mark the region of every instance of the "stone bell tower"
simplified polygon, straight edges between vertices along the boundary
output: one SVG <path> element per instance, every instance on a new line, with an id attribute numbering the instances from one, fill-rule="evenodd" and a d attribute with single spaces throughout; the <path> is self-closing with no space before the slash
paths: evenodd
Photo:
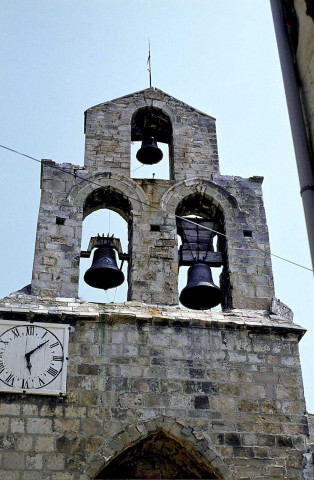
<path id="1" fill-rule="evenodd" d="M 177 305 L 178 301 L 177 277 L 179 265 L 177 232 L 183 230 L 179 217 L 195 214 L 211 222 L 212 228 L 219 232 L 220 254 L 211 256 L 213 266 L 223 265 L 223 308 L 234 308 L 268 310 L 274 293 L 268 235 L 261 189 L 262 177 L 244 178 L 220 175 L 218 159 L 215 120 L 156 89 L 147 90 L 99 105 L 86 111 L 85 118 L 86 147 L 84 168 L 66 164 L 57 170 L 47 162 L 43 164 L 41 204 L 31 291 L 37 295 L 46 294 L 59 297 L 77 297 L 82 222 L 86 215 L 99 208 L 111 208 L 118 212 L 127 220 L 129 228 L 129 258 L 128 299 L 153 304 Z M 170 180 L 132 179 L 130 172 L 130 141 L 143 140 L 150 121 L 156 140 L 168 144 Z M 45 226 L 56 224 L 47 230 Z M 51 235 L 55 243 L 51 245 Z M 183 244 L 186 236 L 183 231 Z M 206 244 L 203 249 L 206 254 Z"/>
<path id="2" fill-rule="evenodd" d="M 313 478 L 308 447 L 308 432 L 298 348 L 304 329 L 294 323 L 290 309 L 275 298 L 267 227 L 261 189 L 262 177 L 244 178 L 219 174 L 215 119 L 153 87 L 89 108 L 85 114 L 85 159 L 83 167 L 65 163 L 61 165 L 46 160 L 42 162 L 41 198 L 31 287 L 12 294 L 0 302 L 4 346 L 0 347 L 0 359 L 4 357 L 1 398 L 6 440 L 0 471 L 14 473 L 16 478 L 77 479 L 227 479 L 268 480 Z M 79 259 L 105 243 L 120 259 L 128 263 L 128 302 L 118 304 L 90 303 L 78 299 Z M 101 208 L 111 208 L 126 220 L 128 227 L 128 250 L 124 253 L 117 238 L 92 238 L 87 252 L 81 250 L 82 223 L 89 214 Z M 130 142 L 142 142 L 138 159 L 147 164 L 162 162 L 169 171 L 169 179 L 132 178 Z M 35 331 L 39 339 L 25 348 L 20 369 L 25 378 L 9 372 L 9 353 Z M 187 308 L 179 307 L 178 274 L 182 267 L 189 267 L 188 298 L 181 292 L 180 300 Z M 102 262 L 92 282 L 101 282 L 102 275 L 110 276 L 109 258 L 101 253 Z M 219 286 L 213 283 L 210 272 L 219 268 Z M 48 357 L 47 366 L 34 373 L 35 360 L 44 364 Z M 53 327 L 69 331 L 69 339 L 54 331 Z M 168 154 L 161 159 L 159 144 L 165 144 Z M 221 311 L 210 310 L 216 303 L 221 303 Z M 58 355 L 48 355 L 49 349 L 58 348 Z M 61 356 L 61 347 L 70 354 Z"/>

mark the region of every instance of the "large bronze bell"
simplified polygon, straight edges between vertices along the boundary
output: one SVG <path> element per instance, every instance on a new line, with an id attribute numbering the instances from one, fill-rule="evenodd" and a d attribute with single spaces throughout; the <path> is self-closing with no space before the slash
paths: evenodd
<path id="1" fill-rule="evenodd" d="M 141 163 L 151 165 L 158 163 L 163 157 L 163 152 L 159 148 L 155 140 L 156 139 L 152 136 L 148 138 L 143 140 L 141 148 L 137 151 L 136 157 Z"/>
<path id="2" fill-rule="evenodd" d="M 94 255 L 92 265 L 86 272 L 84 276 L 85 282 L 92 287 L 106 290 L 112 288 L 114 288 L 122 284 L 124 280 L 124 275 L 122 271 L 118 268 L 116 261 L 115 252 L 113 248 L 107 247 L 101 247 L 96 249 Z"/>
<path id="3" fill-rule="evenodd" d="M 180 301 L 184 307 L 198 310 L 209 309 L 214 307 L 221 303 L 222 297 L 220 288 L 215 285 L 213 281 L 210 267 L 204 263 L 195 263 L 188 269 L 188 278 L 186 287 L 182 291 L 180 295 Z"/>

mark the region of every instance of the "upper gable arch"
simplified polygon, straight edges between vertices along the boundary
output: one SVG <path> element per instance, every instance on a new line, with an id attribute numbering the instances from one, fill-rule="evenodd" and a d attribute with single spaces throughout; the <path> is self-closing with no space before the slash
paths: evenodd
<path id="1" fill-rule="evenodd" d="M 133 141 L 146 139 L 145 135 L 150 135 L 150 129 L 153 128 L 154 133 L 153 133 L 155 140 L 170 144 L 172 140 L 172 133 L 173 131 L 171 119 L 164 109 L 153 105 L 139 108 L 133 113 L 131 119 L 131 140 Z"/>
<path id="2" fill-rule="evenodd" d="M 159 110 L 164 113 L 168 117 L 172 127 L 176 124 L 176 113 L 173 109 L 168 106 L 166 102 L 158 100 L 139 99 L 134 103 L 123 107 L 123 117 L 129 119 L 131 126 L 132 121 L 138 112 L 146 108 L 150 108 L 154 109 Z"/>

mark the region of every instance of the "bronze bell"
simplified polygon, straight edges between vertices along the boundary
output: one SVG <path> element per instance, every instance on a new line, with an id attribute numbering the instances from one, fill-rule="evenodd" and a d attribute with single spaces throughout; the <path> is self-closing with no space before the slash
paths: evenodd
<path id="1" fill-rule="evenodd" d="M 216 286 L 213 282 L 211 271 L 210 267 L 204 263 L 195 263 L 188 269 L 188 278 L 186 287 L 182 291 L 180 295 L 180 301 L 184 307 L 198 310 L 209 309 L 214 307 L 221 303 L 222 295 L 220 288 Z"/>
<path id="2" fill-rule="evenodd" d="M 123 272 L 119 269 L 116 262 L 115 253 L 114 249 L 109 247 L 101 247 L 97 248 L 94 254 L 92 265 L 86 272 L 84 276 L 85 282 L 92 287 L 106 290 L 112 288 L 114 288 L 122 284 L 124 280 L 124 276 Z"/>
<path id="3" fill-rule="evenodd" d="M 136 157 L 141 163 L 151 165 L 158 163 L 163 157 L 163 152 L 159 148 L 155 140 L 156 139 L 152 136 L 148 138 L 143 140 L 141 148 L 137 151 Z"/>

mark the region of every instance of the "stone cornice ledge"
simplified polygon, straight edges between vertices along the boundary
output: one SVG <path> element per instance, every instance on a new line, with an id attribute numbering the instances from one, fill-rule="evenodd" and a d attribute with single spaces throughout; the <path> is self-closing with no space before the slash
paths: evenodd
<path id="1" fill-rule="evenodd" d="M 268 311 L 252 310 L 232 310 L 223 312 L 183 310 L 179 306 L 151 305 L 133 301 L 115 304 L 92 303 L 73 298 L 50 298 L 14 293 L 0 301 L 0 316 L 4 319 L 12 319 L 28 321 L 48 321 L 46 317 L 50 316 L 49 321 L 65 322 L 74 321 L 81 319 L 112 324 L 122 320 L 126 322 L 140 321 L 145 323 L 164 324 L 176 326 L 186 326 L 198 328 L 208 328 L 217 326 L 221 328 L 222 324 L 227 328 L 244 328 L 253 329 L 258 327 L 268 331 L 279 330 L 283 333 L 293 333 L 300 338 L 307 332 L 304 328 Z"/>

